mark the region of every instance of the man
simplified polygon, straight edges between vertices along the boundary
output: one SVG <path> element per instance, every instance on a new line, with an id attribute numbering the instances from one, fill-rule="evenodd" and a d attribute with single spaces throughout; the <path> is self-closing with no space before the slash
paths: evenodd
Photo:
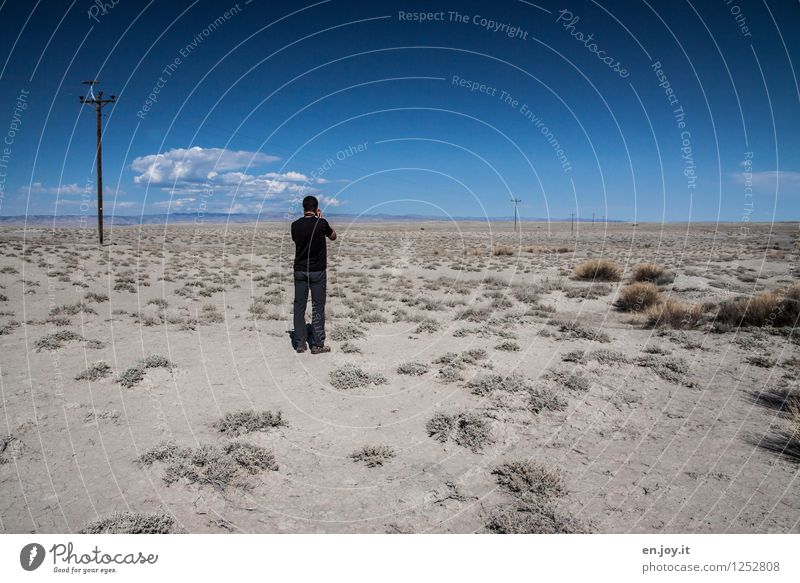
<path id="1" fill-rule="evenodd" d="M 294 333 L 297 354 L 306 351 L 307 335 L 305 315 L 309 289 L 312 297 L 312 323 L 313 333 L 310 350 L 312 354 L 330 352 L 330 347 L 324 345 L 325 339 L 326 265 L 326 237 L 333 241 L 337 239 L 337 234 L 323 217 L 321 211 L 318 207 L 318 199 L 312 196 L 307 196 L 302 200 L 304 216 L 291 224 L 291 236 L 297 247 L 294 264 L 294 284 L 295 288 L 294 311 Z"/>

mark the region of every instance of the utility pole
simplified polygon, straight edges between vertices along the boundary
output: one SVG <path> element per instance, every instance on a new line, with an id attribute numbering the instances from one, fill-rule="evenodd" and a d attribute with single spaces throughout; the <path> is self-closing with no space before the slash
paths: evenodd
<path id="1" fill-rule="evenodd" d="M 594 224 L 595 220 L 595 214 L 593 211 L 592 216 L 592 224 Z"/>
<path id="2" fill-rule="evenodd" d="M 513 198 L 511 200 L 514 206 L 514 230 L 516 233 L 517 229 L 517 207 L 518 203 L 522 202 L 521 199 Z"/>
<path id="3" fill-rule="evenodd" d="M 571 221 L 571 233 L 575 232 L 574 231 L 574 221 L 575 213 L 570 213 Z"/>
<path id="4" fill-rule="evenodd" d="M 89 86 L 89 93 L 88 97 L 80 97 L 80 103 L 86 105 L 94 105 L 96 110 L 96 157 L 97 179 L 97 194 L 98 226 L 99 240 L 101 247 L 103 244 L 103 209 L 102 194 L 103 190 L 102 179 L 102 127 L 101 120 L 102 116 L 101 111 L 103 106 L 111 103 L 115 103 L 116 97 L 112 94 L 109 99 L 103 99 L 103 92 L 99 92 L 95 98 L 92 87 L 99 82 L 95 80 L 89 80 L 82 83 Z"/>

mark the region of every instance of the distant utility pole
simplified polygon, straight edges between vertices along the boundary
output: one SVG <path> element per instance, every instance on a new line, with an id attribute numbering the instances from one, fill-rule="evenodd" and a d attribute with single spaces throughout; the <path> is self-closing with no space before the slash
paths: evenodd
<path id="1" fill-rule="evenodd" d="M 109 99 L 103 99 L 103 92 L 99 92 L 96 97 L 93 92 L 92 87 L 99 82 L 95 80 L 89 80 L 82 83 L 89 86 L 89 95 L 86 97 L 80 96 L 80 103 L 86 105 L 94 105 L 96 110 L 96 157 L 97 179 L 97 193 L 98 225 L 99 241 L 102 246 L 103 242 L 103 208 L 102 195 L 103 191 L 102 178 L 102 143 L 101 114 L 102 107 L 108 104 L 115 102 L 116 98 L 113 94 Z"/>
<path id="2" fill-rule="evenodd" d="M 571 221 L 571 233 L 575 232 L 574 231 L 574 221 L 575 213 L 570 213 Z"/>
<path id="3" fill-rule="evenodd" d="M 521 199 L 512 198 L 511 201 L 513 203 L 514 207 L 514 230 L 516 233 L 517 229 L 517 207 L 518 203 L 522 202 Z"/>
<path id="4" fill-rule="evenodd" d="M 595 221 L 595 214 L 593 211 L 592 216 L 592 225 Z"/>

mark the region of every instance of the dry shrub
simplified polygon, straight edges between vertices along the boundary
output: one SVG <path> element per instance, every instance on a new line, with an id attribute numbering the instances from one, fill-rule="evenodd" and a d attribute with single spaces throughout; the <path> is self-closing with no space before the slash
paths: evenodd
<path id="1" fill-rule="evenodd" d="M 392 447 L 384 445 L 367 445 L 349 455 L 354 462 L 362 462 L 368 467 L 372 467 L 381 466 L 390 459 L 394 457 L 395 453 Z"/>
<path id="2" fill-rule="evenodd" d="M 274 413 L 271 411 L 257 411 L 250 409 L 243 409 L 243 410 L 228 412 L 224 416 L 214 423 L 214 428 L 221 432 L 229 435 L 238 436 L 257 431 L 265 431 L 274 428 L 286 425 L 281 412 Z"/>
<path id="3" fill-rule="evenodd" d="M 646 311 L 647 320 L 646 325 L 650 327 L 665 327 L 679 329 L 696 327 L 701 323 L 703 316 L 703 310 L 702 306 L 695 304 L 687 304 L 674 300 L 667 300 L 667 301 L 653 306 Z"/>
<path id="4" fill-rule="evenodd" d="M 653 283 L 645 282 L 635 282 L 621 289 L 615 302 L 615 306 L 620 310 L 638 312 L 656 305 L 661 299 L 659 290 Z"/>
<path id="5" fill-rule="evenodd" d="M 571 515 L 559 508 L 549 500 L 531 500 L 513 504 L 507 507 L 499 509 L 492 513 L 486 524 L 486 528 L 490 533 L 499 534 L 579 534 L 591 532 L 590 528 Z"/>
<path id="6" fill-rule="evenodd" d="M 586 281 L 609 281 L 613 282 L 620 281 L 622 277 L 622 269 L 616 262 L 606 259 L 590 259 L 577 266 L 574 271 L 575 279 Z"/>
<path id="7" fill-rule="evenodd" d="M 522 497 L 529 496 L 548 498 L 560 497 L 566 494 L 566 486 L 560 473 L 551 471 L 542 465 L 528 460 L 504 463 L 491 471 L 496 477 L 498 484 L 514 495 Z"/>
<path id="8" fill-rule="evenodd" d="M 717 325 L 737 328 L 743 326 L 767 326 L 776 327 L 787 326 L 794 327 L 800 317 L 800 284 L 796 283 L 785 289 L 760 293 L 750 297 L 742 297 L 724 302 L 720 305 L 716 320 Z"/>
<path id="9" fill-rule="evenodd" d="M 633 270 L 631 278 L 632 282 L 649 282 L 655 284 L 664 284 L 671 283 L 674 279 L 675 275 L 665 269 L 663 266 L 653 263 L 644 263 L 636 266 Z"/>
<path id="10" fill-rule="evenodd" d="M 491 427 L 488 421 L 481 415 L 472 411 L 466 411 L 449 415 L 439 411 L 428 422 L 426 428 L 430 436 L 441 442 L 445 442 L 451 439 L 459 445 L 470 449 L 474 452 L 478 452 L 484 447 L 494 441 L 491 432 Z"/>
<path id="11" fill-rule="evenodd" d="M 493 253 L 496 256 L 510 256 L 514 254 L 514 248 L 509 245 L 495 245 Z"/>
<path id="12" fill-rule="evenodd" d="M 93 522 L 80 530 L 78 534 L 182 534 L 187 532 L 178 525 L 173 517 L 163 512 L 147 514 L 128 512 L 117 512 Z"/>

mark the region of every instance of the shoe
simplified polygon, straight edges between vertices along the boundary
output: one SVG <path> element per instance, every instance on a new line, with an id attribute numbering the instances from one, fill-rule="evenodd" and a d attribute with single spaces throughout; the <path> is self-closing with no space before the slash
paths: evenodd
<path id="1" fill-rule="evenodd" d="M 307 349 L 303 346 L 296 348 L 296 353 L 301 354 L 299 353 L 304 353 L 306 350 Z"/>
<path id="2" fill-rule="evenodd" d="M 329 353 L 331 350 L 330 346 L 312 346 L 311 349 L 311 353 L 313 354 Z"/>

